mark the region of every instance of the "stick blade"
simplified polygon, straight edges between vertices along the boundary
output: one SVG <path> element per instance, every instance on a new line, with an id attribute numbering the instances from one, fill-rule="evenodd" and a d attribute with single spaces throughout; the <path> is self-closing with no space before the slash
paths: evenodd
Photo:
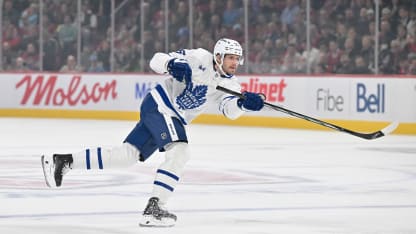
<path id="1" fill-rule="evenodd" d="M 398 121 L 395 121 L 391 123 L 380 131 L 383 132 L 384 135 L 390 134 L 391 133 L 398 127 L 399 123 Z"/>
<path id="2" fill-rule="evenodd" d="M 391 133 L 398 127 L 399 123 L 400 122 L 394 121 L 384 128 L 383 129 L 376 132 L 365 134 L 362 133 L 357 135 L 356 133 L 355 135 L 365 139 L 370 140 L 376 139 L 382 137 Z"/>

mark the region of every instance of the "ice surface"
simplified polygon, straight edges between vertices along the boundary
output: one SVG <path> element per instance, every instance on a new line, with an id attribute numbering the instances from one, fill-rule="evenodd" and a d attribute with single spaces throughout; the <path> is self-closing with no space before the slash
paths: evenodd
<path id="1" fill-rule="evenodd" d="M 163 154 L 157 153 L 148 162 L 138 164 L 125 170 L 83 171 L 71 171 L 64 179 L 64 186 L 60 189 L 48 189 L 45 185 L 40 164 L 40 154 L 58 152 L 63 153 L 80 151 L 87 147 L 101 146 L 106 147 L 118 146 L 136 123 L 131 121 L 71 120 L 52 119 L 0 118 L 0 234 L 27 233 L 34 234 L 65 233 L 118 233 L 237 234 L 317 233 L 340 234 L 405 234 L 416 233 L 416 136 L 392 135 L 370 141 L 334 131 L 309 131 L 224 126 L 190 125 L 188 130 L 192 157 L 179 184 L 167 207 L 178 216 L 178 224 L 173 228 L 143 228 L 138 225 L 140 214 L 146 203 L 151 191 L 155 168 L 163 159 Z"/>

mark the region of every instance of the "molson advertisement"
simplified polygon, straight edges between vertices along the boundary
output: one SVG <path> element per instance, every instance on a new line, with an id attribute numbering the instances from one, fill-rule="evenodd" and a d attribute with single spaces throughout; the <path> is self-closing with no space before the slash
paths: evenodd
<path id="1" fill-rule="evenodd" d="M 349 76 L 326 77 L 306 76 L 278 76 L 238 75 L 243 90 L 265 94 L 267 102 L 311 117 L 354 127 L 359 124 L 373 128 L 372 124 L 378 127 L 393 121 L 399 121 L 402 127 L 399 132 L 416 134 L 416 77 L 371 77 Z M 163 81 L 167 77 L 154 74 L 76 74 L 32 73 L 1 73 L 0 78 L 0 117 L 51 117 L 74 118 L 115 119 L 137 120 L 140 105 L 145 95 L 159 82 Z M 249 112 L 241 118 L 235 121 L 226 120 L 218 110 L 218 106 L 211 106 L 205 114 L 195 120 L 196 123 L 245 125 L 275 127 L 314 128 L 312 124 L 266 107 L 261 112 Z"/>

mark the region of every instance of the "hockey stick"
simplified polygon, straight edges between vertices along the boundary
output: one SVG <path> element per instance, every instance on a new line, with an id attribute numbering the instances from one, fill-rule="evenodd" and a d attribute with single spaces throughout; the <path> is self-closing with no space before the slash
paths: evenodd
<path id="1" fill-rule="evenodd" d="M 298 113 L 294 111 L 275 105 L 265 102 L 264 105 L 274 110 L 282 112 L 292 116 L 306 120 L 325 127 L 330 128 L 334 130 L 346 133 L 365 139 L 370 140 L 379 138 L 384 136 L 394 131 L 398 127 L 398 122 L 392 122 L 386 127 L 381 130 L 371 133 L 362 133 L 350 130 L 318 119 Z M 244 98 L 243 94 L 234 91 L 220 86 L 216 86 L 216 89 L 235 96 L 242 98 Z"/>

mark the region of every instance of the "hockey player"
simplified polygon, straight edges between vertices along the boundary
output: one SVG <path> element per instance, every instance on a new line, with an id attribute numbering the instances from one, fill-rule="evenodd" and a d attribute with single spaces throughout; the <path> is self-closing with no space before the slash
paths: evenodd
<path id="1" fill-rule="evenodd" d="M 213 54 L 204 49 L 185 49 L 167 54 L 163 53 L 156 53 L 150 61 L 150 66 L 156 73 L 169 75 L 165 82 L 158 85 L 147 94 L 140 107 L 140 120 L 121 145 L 110 149 L 94 148 L 71 154 L 54 154 L 50 156 L 42 156 L 41 160 L 46 182 L 49 187 L 61 187 L 63 176 L 72 169 L 100 169 L 120 167 L 126 167 L 147 159 L 157 150 L 165 153 L 165 160 L 157 169 L 154 181 L 152 194 L 144 211 L 140 222 L 140 226 L 174 226 L 177 217 L 164 208 L 182 174 L 185 165 L 189 158 L 187 135 L 184 126 L 188 124 L 211 104 L 215 103 L 222 114 L 231 119 L 235 119 L 241 116 L 245 111 L 260 111 L 264 105 L 263 96 L 253 92 L 243 92 L 244 98 L 229 95 L 215 89 L 217 84 L 235 91 L 240 91 L 241 88 L 235 76 L 238 67 L 243 61 L 243 49 L 237 41 L 223 38 L 217 41 L 213 50 Z"/>

